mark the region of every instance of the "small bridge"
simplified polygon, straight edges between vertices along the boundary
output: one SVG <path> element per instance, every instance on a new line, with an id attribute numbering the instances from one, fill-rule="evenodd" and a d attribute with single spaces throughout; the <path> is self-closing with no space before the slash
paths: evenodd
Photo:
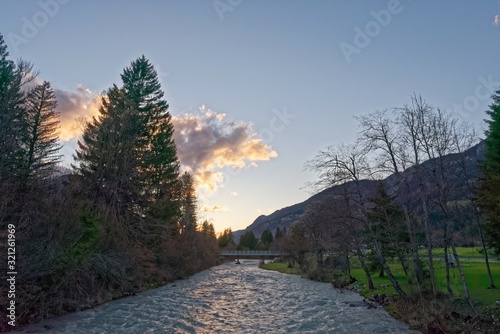
<path id="1" fill-rule="evenodd" d="M 221 257 L 226 257 L 238 259 L 251 259 L 272 258 L 279 257 L 285 254 L 278 251 L 264 250 L 223 250 L 219 253 Z"/>

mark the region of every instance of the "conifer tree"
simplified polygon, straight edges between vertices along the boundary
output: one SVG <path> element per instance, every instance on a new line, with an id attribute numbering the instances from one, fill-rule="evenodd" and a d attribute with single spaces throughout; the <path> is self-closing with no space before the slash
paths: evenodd
<path id="1" fill-rule="evenodd" d="M 273 242 L 273 236 L 272 232 L 268 229 L 267 229 L 263 231 L 261 236 L 260 238 L 261 242 L 267 246 Z"/>
<path id="2" fill-rule="evenodd" d="M 28 93 L 24 106 L 27 125 L 27 129 L 23 143 L 25 150 L 25 165 L 24 169 L 25 179 L 31 178 L 35 178 L 39 180 L 44 180 L 51 176 L 56 164 L 60 162 L 60 156 L 59 151 L 61 147 L 58 141 L 59 115 L 55 110 L 57 104 L 54 93 L 48 82 L 43 82 Z"/>
<path id="3" fill-rule="evenodd" d="M 189 231 L 196 231 L 197 218 L 196 211 L 197 211 L 196 198 L 196 194 L 194 186 L 194 181 L 192 176 L 186 171 L 181 177 L 181 195 L 180 204 L 181 216 L 180 229 L 182 233 Z"/>
<path id="4" fill-rule="evenodd" d="M 246 249 L 255 250 L 257 245 L 258 241 L 253 232 L 252 231 L 248 231 L 240 237 L 239 247 Z"/>
<path id="5" fill-rule="evenodd" d="M 491 119 L 485 121 L 489 128 L 485 131 L 486 137 L 485 141 L 486 147 L 485 159 L 480 165 L 483 175 L 479 187 L 479 199 L 478 203 L 480 207 L 485 213 L 487 221 L 485 228 L 489 237 L 490 244 L 498 255 L 500 252 L 500 89 L 492 96 L 493 102 L 486 112 Z"/>
<path id="6" fill-rule="evenodd" d="M 207 237 L 214 240 L 216 239 L 215 229 L 213 224 L 208 222 L 206 219 L 202 224 L 201 229 L 202 234 Z"/>
<path id="7" fill-rule="evenodd" d="M 126 212 L 134 214 L 136 220 L 157 219 L 172 225 L 178 223 L 181 188 L 179 182 L 178 163 L 173 135 L 173 129 L 167 103 L 163 98 L 164 94 L 160 86 L 156 71 L 143 55 L 126 68 L 122 75 L 123 87 L 113 86 L 102 100 L 100 114 L 87 123 L 82 139 L 79 143 L 75 159 L 78 164 L 74 166 L 80 175 L 84 176 L 88 183 L 92 186 L 91 193 L 97 193 L 107 205 L 111 205 L 115 214 L 119 216 Z M 159 234 L 160 225 L 152 223 L 156 232 L 149 231 L 149 234 Z"/>
<path id="8" fill-rule="evenodd" d="M 142 207 L 146 204 L 142 196 L 141 184 L 138 174 L 138 158 L 134 149 L 138 134 L 137 123 L 138 117 L 130 101 L 125 95 L 123 90 L 114 85 L 102 99 L 102 104 L 99 110 L 99 115 L 87 123 L 82 139 L 78 143 L 78 149 L 75 155 L 75 159 L 79 164 L 75 167 L 80 175 L 84 176 L 93 191 L 100 195 L 108 203 L 114 203 L 118 212 L 126 209 L 143 211 Z"/>
<path id="9" fill-rule="evenodd" d="M 2 35 L 0 33 L 0 144 L 0 180 L 14 180 L 18 177 L 21 170 L 23 155 L 22 142 L 20 138 L 26 129 L 22 105 L 24 97 L 22 90 L 22 73 L 25 69 L 23 67 L 18 68 L 13 61 L 8 59 L 9 54 Z M 28 65 L 25 61 L 20 65 Z"/>
<path id="10" fill-rule="evenodd" d="M 140 119 L 140 136 L 137 141 L 137 151 L 140 155 L 141 171 L 144 175 L 144 190 L 152 200 L 171 199 L 171 194 L 169 190 L 176 186 L 179 176 L 179 163 L 177 157 L 176 148 L 173 138 L 174 129 L 168 109 L 168 104 L 161 89 L 157 73 L 147 59 L 143 56 L 134 61 L 126 68 L 121 76 L 125 94 L 132 102 Z"/>
<path id="11" fill-rule="evenodd" d="M 229 245 L 234 244 L 233 235 L 231 228 L 226 228 L 220 236 L 219 235 L 218 241 L 218 245 L 220 248 L 224 248 L 228 246 Z"/>
<path id="12" fill-rule="evenodd" d="M 378 247 L 380 253 L 385 259 L 397 257 L 399 260 L 405 274 L 408 278 L 407 256 L 407 252 L 409 248 L 409 237 L 404 222 L 404 214 L 402 209 L 396 202 L 395 197 L 389 195 L 385 186 L 382 184 L 377 187 L 376 194 L 370 200 L 373 206 L 368 212 L 367 216 L 370 222 L 367 231 L 368 237 L 372 244 L 377 244 L 373 248 Z"/>

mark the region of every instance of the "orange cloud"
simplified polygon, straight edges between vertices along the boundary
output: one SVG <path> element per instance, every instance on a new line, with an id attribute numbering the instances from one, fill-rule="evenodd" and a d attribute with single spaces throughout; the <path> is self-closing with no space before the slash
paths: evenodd
<path id="1" fill-rule="evenodd" d="M 215 205 L 211 206 L 203 205 L 201 208 L 202 211 L 207 212 L 224 212 L 229 211 L 229 208 L 226 206 Z"/>
<path id="2" fill-rule="evenodd" d="M 59 136 L 61 141 L 67 141 L 80 136 L 83 130 L 83 120 L 98 114 L 98 110 L 100 105 L 100 95 L 97 95 L 93 92 L 81 86 L 79 86 L 75 92 L 70 92 L 58 89 L 54 89 L 54 93 L 57 101 L 57 110 L 60 114 L 60 134 Z"/>
<path id="3" fill-rule="evenodd" d="M 188 114 L 172 117 L 175 130 L 174 135 L 179 159 L 182 165 L 193 174 L 198 186 L 214 191 L 224 180 L 224 175 L 222 171 L 224 168 L 239 169 L 249 166 L 254 166 L 256 161 L 266 161 L 278 155 L 270 146 L 263 143 L 253 130 L 250 123 L 228 121 L 225 114 L 218 114 L 202 106 L 197 114 Z"/>

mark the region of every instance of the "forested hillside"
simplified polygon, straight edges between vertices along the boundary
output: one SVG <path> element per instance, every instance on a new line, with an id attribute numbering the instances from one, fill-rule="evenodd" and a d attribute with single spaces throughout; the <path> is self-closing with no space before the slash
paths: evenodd
<path id="1" fill-rule="evenodd" d="M 258 238 L 264 230 L 269 229 L 274 233 L 278 227 L 282 230 L 289 229 L 292 223 L 299 220 L 306 210 L 316 202 L 328 201 L 344 192 L 344 187 L 350 187 L 354 186 L 354 182 L 350 181 L 343 185 L 334 185 L 325 189 L 320 191 L 303 202 L 292 205 L 278 210 L 269 215 L 264 215 L 260 216 L 250 225 L 244 230 L 233 232 L 236 238 L 248 231 L 252 231 Z M 408 180 L 408 186 L 400 190 L 404 192 L 404 197 L 413 198 L 414 205 L 418 207 L 418 199 L 417 194 L 418 184 L 415 168 L 410 168 L 397 175 L 392 174 L 381 180 L 360 180 L 359 186 L 366 191 L 365 196 L 370 197 L 378 185 L 384 184 L 387 188 L 390 194 L 396 194 L 399 190 L 397 180 L 402 177 Z M 479 172 L 478 163 L 483 160 L 485 150 L 484 141 L 475 145 L 462 153 L 455 153 L 447 155 L 442 158 L 444 163 L 450 170 L 455 169 L 454 174 L 459 173 L 459 169 L 462 168 L 460 163 L 465 162 L 469 169 L 468 182 L 477 184 L 479 176 Z M 471 201 L 470 195 L 467 191 L 467 186 L 466 179 L 460 178 L 453 184 L 453 202 L 465 204 Z M 459 234 L 463 236 L 459 239 L 459 245 L 480 245 L 480 238 L 477 229 L 474 225 L 465 227 Z M 431 228 L 437 233 L 439 233 L 439 222 L 442 215 L 436 207 L 431 207 Z M 430 169 L 437 160 L 435 161 L 426 161 L 422 163 L 422 168 Z M 433 188 L 430 197 L 437 198 L 437 189 Z M 436 238 L 436 243 L 441 245 L 441 240 Z M 429 178 L 428 182 L 432 182 Z"/>

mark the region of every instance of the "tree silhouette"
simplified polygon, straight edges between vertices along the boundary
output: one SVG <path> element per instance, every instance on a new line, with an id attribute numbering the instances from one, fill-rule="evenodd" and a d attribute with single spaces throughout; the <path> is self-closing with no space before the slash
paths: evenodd
<path id="1" fill-rule="evenodd" d="M 491 119 L 485 121 L 489 128 L 485 131 L 486 137 L 485 141 L 486 147 L 485 161 L 481 164 L 481 169 L 483 173 L 479 188 L 479 199 L 478 203 L 480 207 L 485 213 L 487 220 L 485 228 L 489 236 L 489 243 L 497 254 L 500 254 L 500 162 L 500 89 L 493 96 L 493 102 L 490 107 L 486 112 Z"/>

